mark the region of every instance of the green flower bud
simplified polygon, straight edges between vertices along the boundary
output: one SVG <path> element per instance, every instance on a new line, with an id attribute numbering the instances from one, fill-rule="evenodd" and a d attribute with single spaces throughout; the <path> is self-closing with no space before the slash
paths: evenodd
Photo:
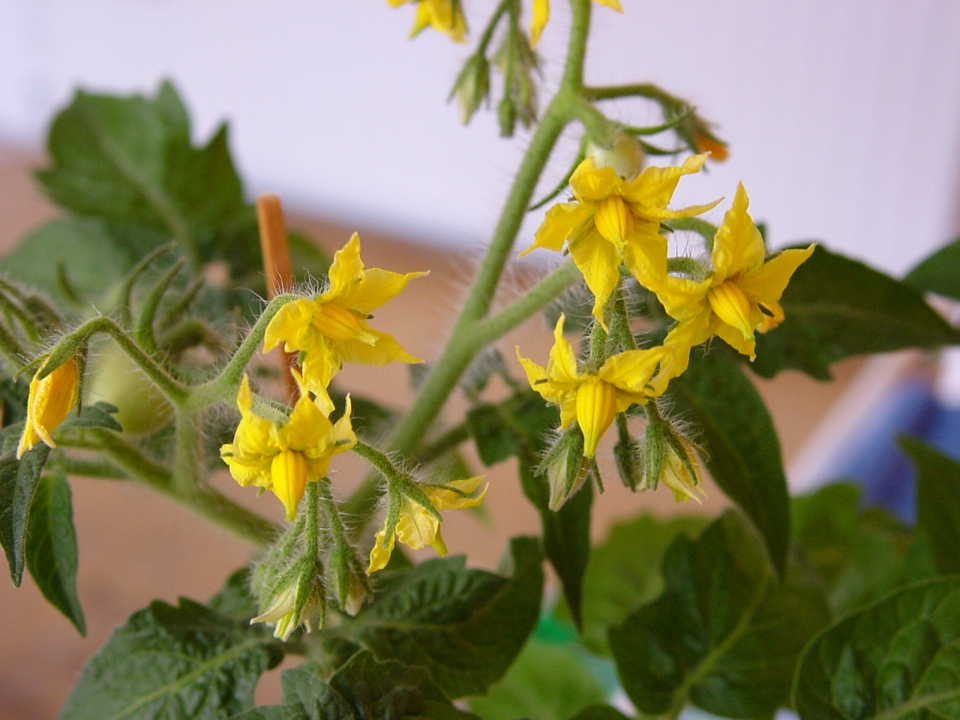
<path id="1" fill-rule="evenodd" d="M 478 109 L 481 103 L 489 98 L 489 62 L 483 54 L 479 53 L 470 57 L 464 65 L 456 80 L 449 99 L 456 98 L 460 113 L 462 123 L 467 124 Z"/>
<path id="2" fill-rule="evenodd" d="M 587 477 L 588 465 L 584 458 L 584 437 L 579 427 L 575 424 L 561 433 L 547 454 L 539 469 L 547 475 L 549 494 L 548 508 L 556 512 L 580 489 Z"/>

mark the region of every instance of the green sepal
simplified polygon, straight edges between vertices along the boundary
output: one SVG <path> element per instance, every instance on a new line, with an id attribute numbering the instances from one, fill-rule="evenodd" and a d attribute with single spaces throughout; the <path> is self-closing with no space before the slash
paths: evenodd
<path id="1" fill-rule="evenodd" d="M 70 487 L 62 470 L 56 469 L 41 479 L 35 494 L 29 517 L 26 548 L 26 563 L 31 575 L 45 598 L 71 621 L 81 635 L 86 635 L 85 619 L 76 588 L 78 556 Z"/>

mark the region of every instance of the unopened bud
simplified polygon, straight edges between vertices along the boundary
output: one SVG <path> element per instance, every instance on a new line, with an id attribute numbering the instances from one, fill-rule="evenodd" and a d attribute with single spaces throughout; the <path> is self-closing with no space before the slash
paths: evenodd
<path id="1" fill-rule="evenodd" d="M 620 438 L 614 446 L 614 456 L 617 469 L 624 486 L 634 492 L 638 489 L 644 489 L 644 475 L 642 444 L 628 435 Z"/>
<path id="2" fill-rule="evenodd" d="M 644 474 L 643 487 L 653 489 L 661 482 L 671 489 L 677 502 L 693 499 L 699 502 L 705 494 L 701 487 L 700 470 L 694 443 L 688 438 L 670 421 L 662 417 L 657 413 L 648 413 L 649 420 L 642 448 Z"/>
<path id="3" fill-rule="evenodd" d="M 488 99 L 489 93 L 489 63 L 483 53 L 479 53 L 470 57 L 464 65 L 456 80 L 450 98 L 456 97 L 462 123 L 467 124 L 482 102 Z"/>
<path id="4" fill-rule="evenodd" d="M 587 157 L 592 158 L 596 169 L 610 167 L 618 175 L 625 180 L 630 180 L 636 177 L 642 169 L 645 156 L 642 146 L 637 138 L 631 134 L 618 130 L 610 147 L 601 147 L 590 141 L 587 146 Z"/>
<path id="5" fill-rule="evenodd" d="M 513 101 L 508 97 L 504 97 L 498 105 L 498 120 L 501 137 L 512 137 L 515 131 L 516 119 L 516 108 Z"/>
<path id="6" fill-rule="evenodd" d="M 587 476 L 587 469 L 583 454 L 584 444 L 583 434 L 577 425 L 573 425 L 562 433 L 549 451 L 540 467 L 547 475 L 549 494 L 548 506 L 550 510 L 557 511 L 581 488 Z"/>
<path id="7" fill-rule="evenodd" d="M 344 545 L 331 552 L 328 564 L 336 599 L 342 611 L 351 616 L 355 616 L 359 612 L 363 605 L 372 595 L 367 576 L 353 554 L 349 546 Z"/>

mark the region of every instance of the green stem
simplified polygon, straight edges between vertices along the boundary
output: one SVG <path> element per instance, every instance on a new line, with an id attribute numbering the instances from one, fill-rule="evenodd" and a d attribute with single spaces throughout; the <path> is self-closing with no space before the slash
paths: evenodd
<path id="1" fill-rule="evenodd" d="M 272 299 L 235 352 L 233 356 L 223 368 L 217 377 L 191 390 L 189 405 L 194 408 L 206 407 L 220 401 L 232 401 L 247 366 L 262 340 L 270 322 L 284 305 L 300 298 L 296 295 L 282 294 Z"/>
<path id="2" fill-rule="evenodd" d="M 616 287 L 609 301 L 611 317 L 608 322 L 611 331 L 610 335 L 623 351 L 633 350 L 637 349 L 636 341 L 630 326 L 630 320 L 623 291 L 622 284 Z"/>
<path id="3" fill-rule="evenodd" d="M 72 458 L 60 454 L 51 464 L 61 469 L 68 475 L 111 480 L 128 480 L 129 476 L 114 464 L 106 461 L 90 459 Z"/>
<path id="4" fill-rule="evenodd" d="M 427 464 L 449 452 L 470 438 L 470 432 L 466 423 L 461 423 L 446 432 L 427 448 L 416 455 L 416 461 L 421 464 Z"/>
<path id="5" fill-rule="evenodd" d="M 615 99 L 630 97 L 643 97 L 654 100 L 664 106 L 688 105 L 685 101 L 665 91 L 651 83 L 640 83 L 615 86 L 583 87 L 583 96 L 588 100 L 595 101 Z"/>

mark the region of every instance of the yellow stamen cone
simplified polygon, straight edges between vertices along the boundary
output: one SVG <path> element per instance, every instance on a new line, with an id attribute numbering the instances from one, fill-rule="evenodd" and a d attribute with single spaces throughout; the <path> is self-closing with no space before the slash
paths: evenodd
<path id="1" fill-rule="evenodd" d="M 271 476 L 273 487 L 273 491 L 285 507 L 288 521 L 294 521 L 299 503 L 304 494 L 307 480 L 308 470 L 306 459 L 301 452 L 289 450 L 279 452 L 271 461 Z"/>
<path id="2" fill-rule="evenodd" d="M 617 389 L 611 384 L 598 379 L 584 381 L 577 390 L 576 405 L 576 417 L 584 437 L 584 457 L 593 458 L 600 439 L 612 423 L 615 415 L 617 402 Z"/>
<path id="3" fill-rule="evenodd" d="M 333 340 L 340 341 L 354 339 L 372 346 L 377 343 L 377 337 L 371 333 L 363 329 L 360 318 L 353 312 L 335 303 L 323 303 L 314 314 L 312 322 L 313 327 L 322 335 Z"/>
<path id="4" fill-rule="evenodd" d="M 753 340 L 753 326 L 750 319 L 751 311 L 750 301 L 742 290 L 734 282 L 727 281 L 710 289 L 708 296 L 709 304 L 719 318 L 724 322 L 740 330 L 745 340 Z"/>

